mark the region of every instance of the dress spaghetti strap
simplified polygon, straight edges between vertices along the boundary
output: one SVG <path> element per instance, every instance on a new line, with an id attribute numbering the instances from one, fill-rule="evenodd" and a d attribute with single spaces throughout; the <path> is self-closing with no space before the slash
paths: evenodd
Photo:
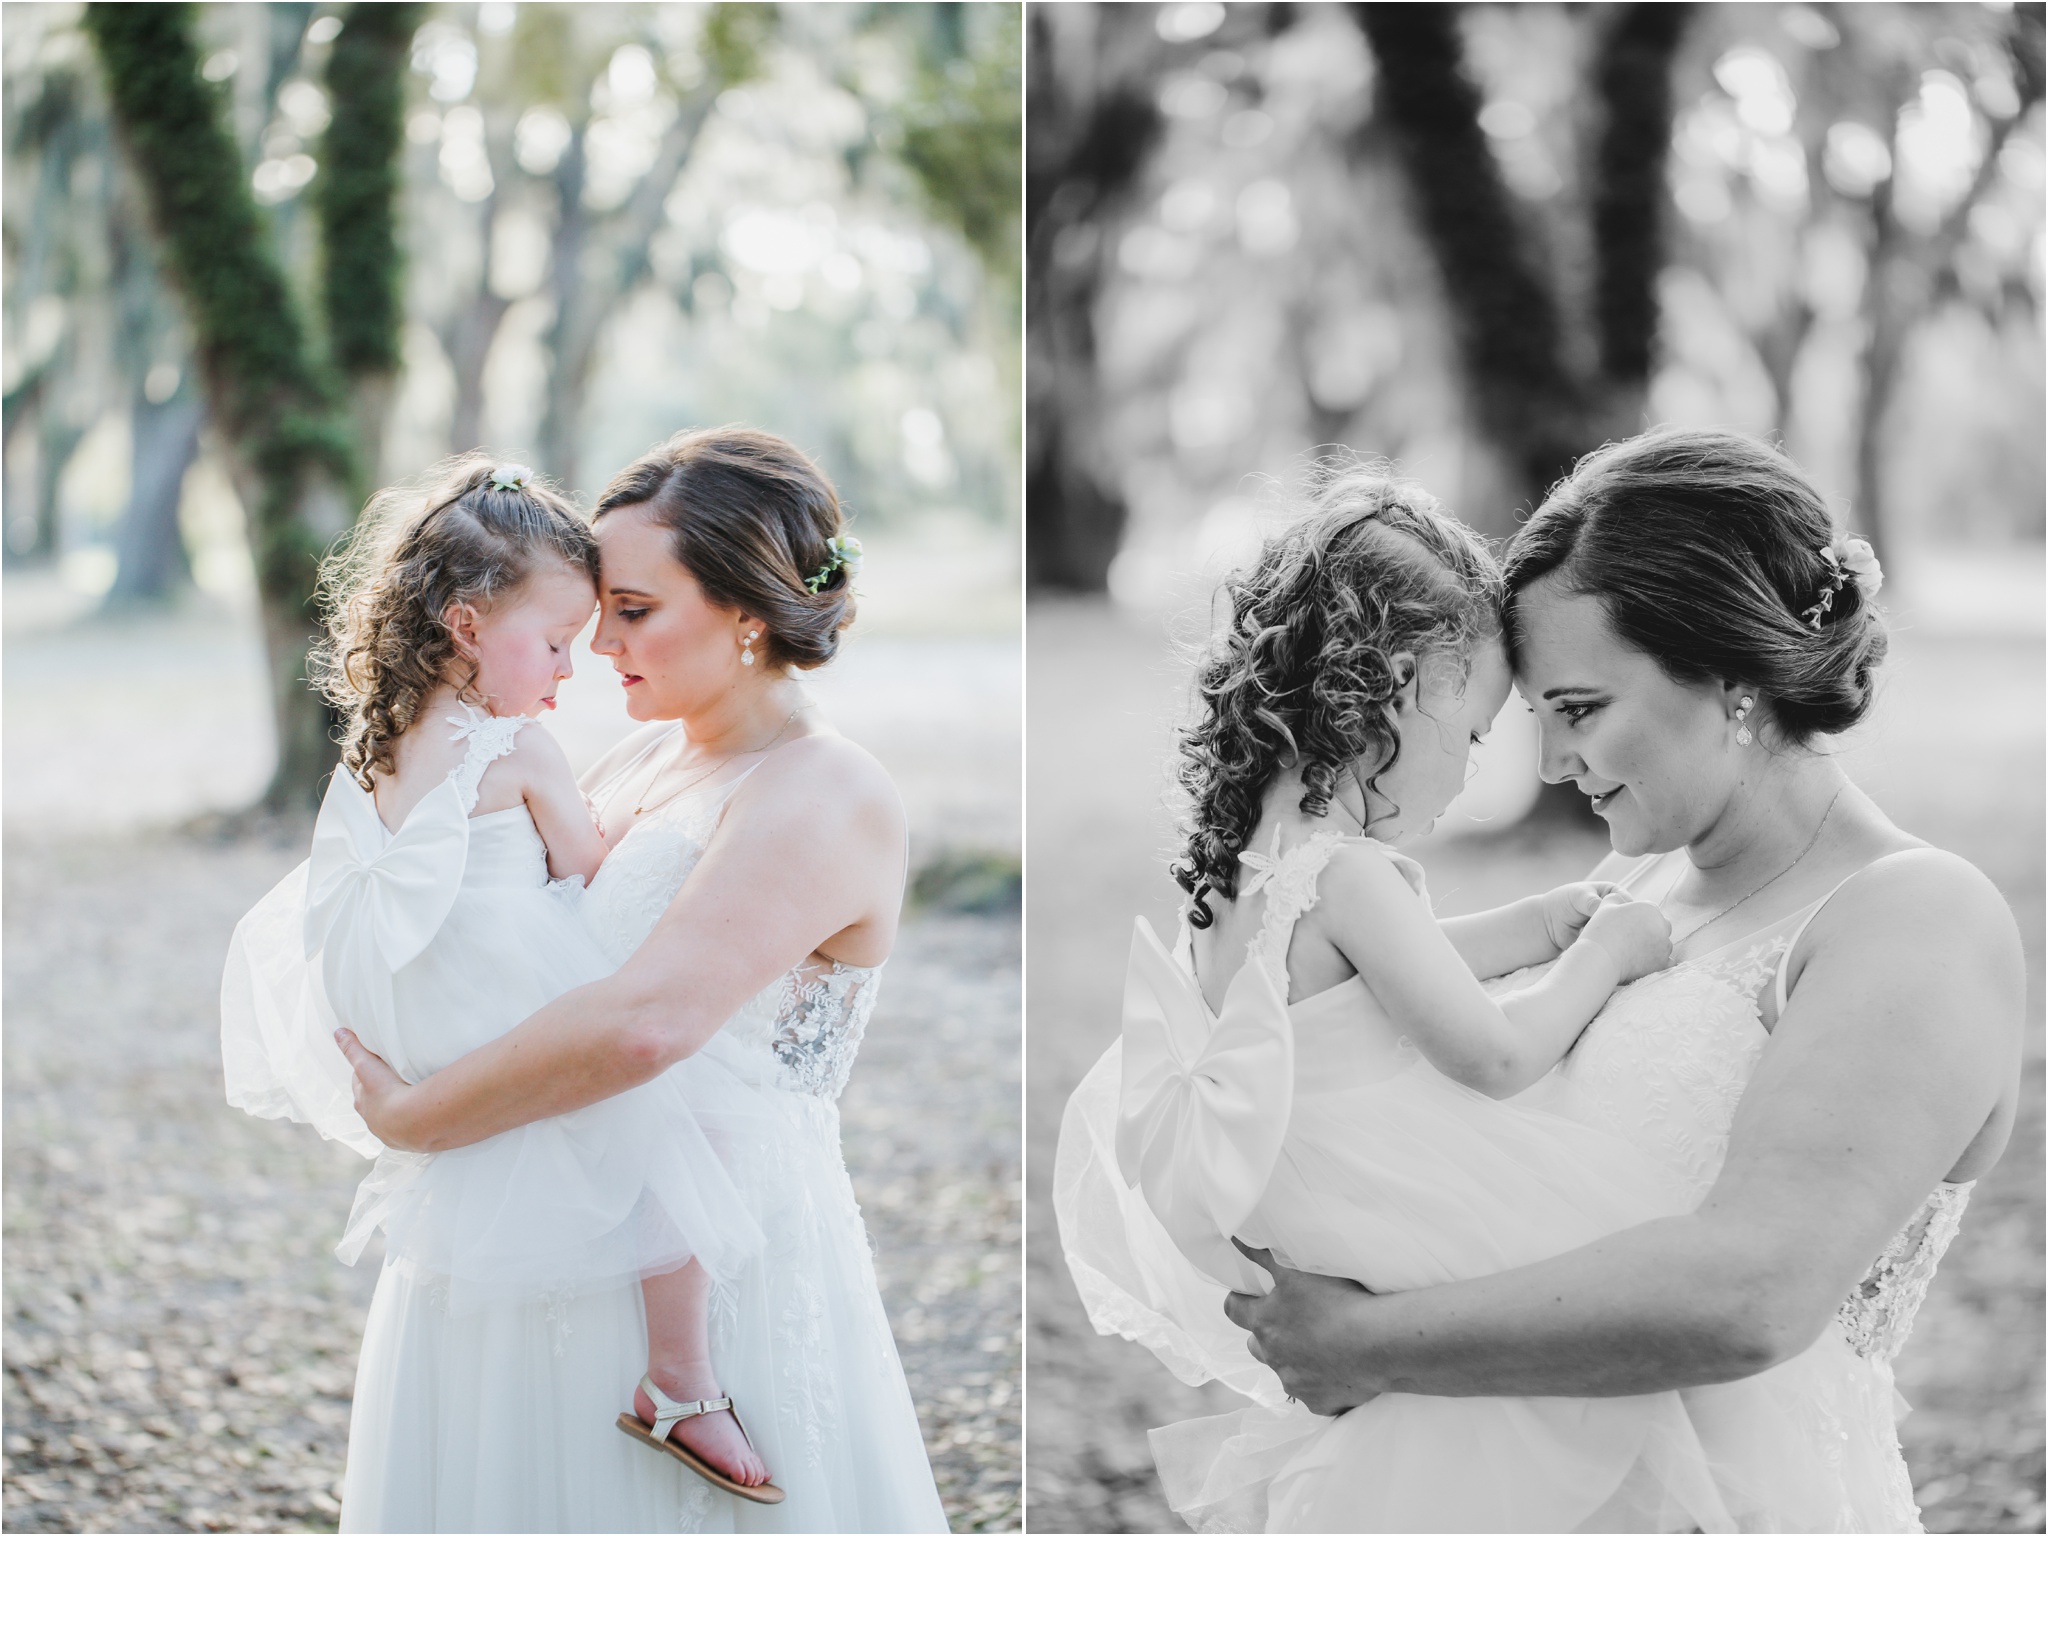
<path id="1" fill-rule="evenodd" d="M 1778 964 L 1774 985 L 1774 1013 L 1781 1019 L 1788 1001 L 1787 978 L 1791 957 L 1803 935 L 1813 920 L 1837 893 L 1876 864 L 1902 853 L 1888 853 L 1852 872 L 1811 905 L 1793 928 L 1785 950 Z M 1933 850 L 1926 847 L 1912 847 L 1900 851 Z"/>

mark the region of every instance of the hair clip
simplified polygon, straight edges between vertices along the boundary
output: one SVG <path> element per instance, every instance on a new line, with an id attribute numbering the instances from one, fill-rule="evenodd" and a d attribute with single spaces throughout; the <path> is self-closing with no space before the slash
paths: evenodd
<path id="1" fill-rule="evenodd" d="M 1819 601 L 1799 616 L 1817 632 L 1823 621 L 1832 611 L 1836 591 L 1853 579 L 1862 598 L 1868 602 L 1882 586 L 1884 577 L 1872 547 L 1863 538 L 1851 537 L 1838 544 L 1831 544 L 1819 548 L 1819 555 L 1827 562 L 1833 582 L 1822 590 Z"/>
<path id="2" fill-rule="evenodd" d="M 535 475 L 530 467 L 514 463 L 498 467 L 489 474 L 489 481 L 493 491 L 522 491 Z"/>
<path id="3" fill-rule="evenodd" d="M 828 558 L 818 571 L 802 582 L 808 594 L 818 594 L 835 571 L 845 570 L 849 575 L 862 556 L 860 541 L 850 536 L 835 536 L 827 540 Z"/>

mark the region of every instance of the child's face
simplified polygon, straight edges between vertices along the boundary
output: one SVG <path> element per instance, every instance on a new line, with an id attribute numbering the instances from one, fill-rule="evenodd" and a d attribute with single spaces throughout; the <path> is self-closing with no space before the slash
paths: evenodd
<path id="1" fill-rule="evenodd" d="M 572 674 L 571 644 L 595 608 L 596 596 L 588 576 L 566 565 L 551 565 L 535 572 L 519 590 L 472 614 L 467 624 L 467 645 L 478 668 L 471 690 L 484 698 L 493 714 L 534 716 L 554 707 L 558 683 Z"/>
<path id="2" fill-rule="evenodd" d="M 1394 842 L 1425 834 L 1463 789 L 1469 776 L 1473 749 L 1509 696 L 1512 678 L 1503 643 L 1490 637 L 1472 649 L 1468 675 L 1450 655 L 1427 656 L 1397 702 L 1400 752 L 1369 792 L 1368 835 Z"/>

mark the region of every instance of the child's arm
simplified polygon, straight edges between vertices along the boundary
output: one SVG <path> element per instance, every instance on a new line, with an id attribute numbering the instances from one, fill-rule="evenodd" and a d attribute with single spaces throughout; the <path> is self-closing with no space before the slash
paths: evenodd
<path id="1" fill-rule="evenodd" d="M 1472 972 L 1480 980 L 1496 977 L 1549 961 L 1572 944 L 1606 895 L 1617 890 L 1611 882 L 1590 880 L 1570 883 L 1492 910 L 1439 920 L 1439 925 Z"/>
<path id="2" fill-rule="evenodd" d="M 608 845 L 557 741 L 543 729 L 535 725 L 522 731 L 512 758 L 521 780 L 522 796 L 546 848 L 550 875 L 557 880 L 579 874 L 589 881 L 607 856 Z"/>
<path id="3" fill-rule="evenodd" d="M 1310 917 L 1355 967 L 1394 1022 L 1440 1072 L 1490 1097 L 1505 1098 L 1529 1086 L 1562 1057 L 1619 983 L 1661 968 L 1669 959 L 1668 925 L 1653 905 L 1619 901 L 1601 903 L 1581 934 L 1537 983 L 1496 1003 L 1486 995 L 1459 953 L 1395 866 L 1373 848 L 1344 847 L 1324 870 L 1320 898 Z"/>

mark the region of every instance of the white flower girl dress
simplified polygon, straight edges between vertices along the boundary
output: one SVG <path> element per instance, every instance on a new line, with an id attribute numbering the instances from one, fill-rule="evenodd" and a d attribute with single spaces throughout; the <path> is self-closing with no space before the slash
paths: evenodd
<path id="1" fill-rule="evenodd" d="M 345 1023 L 404 1079 L 414 1082 L 510 1029 L 557 996 L 617 969 L 579 916 L 576 882 L 550 882 L 544 845 L 524 804 L 471 817 L 484 767 L 510 750 L 528 718 L 493 718 L 465 707 L 453 736 L 469 740 L 464 761 L 389 832 L 367 791 L 337 771 L 316 821 L 311 855 L 242 919 L 232 939 L 223 985 L 223 1054 L 229 1102 L 259 1116 L 300 1120 L 378 1162 L 361 1186 L 338 1254 L 351 1263 L 381 1226 L 387 1262 L 358 1379 L 343 1515 L 344 1530 L 506 1530 L 651 1526 L 648 1510 L 673 1515 L 679 1465 L 649 1459 L 611 1426 L 645 1361 L 627 1341 L 595 1349 L 564 1346 L 571 1305 L 610 1290 L 637 1307 L 636 1281 L 695 1260 L 728 1285 L 761 1250 L 763 1236 L 693 1112 L 692 1097 L 730 1074 L 716 1045 L 645 1084 L 580 1110 L 434 1155 L 385 1151 L 353 1109 L 350 1070 L 331 1033 Z M 425 1297 L 435 1330 L 430 1347 L 378 1335 L 393 1279 Z M 560 1450 L 586 1440 L 603 1458 L 564 1462 Z"/>

